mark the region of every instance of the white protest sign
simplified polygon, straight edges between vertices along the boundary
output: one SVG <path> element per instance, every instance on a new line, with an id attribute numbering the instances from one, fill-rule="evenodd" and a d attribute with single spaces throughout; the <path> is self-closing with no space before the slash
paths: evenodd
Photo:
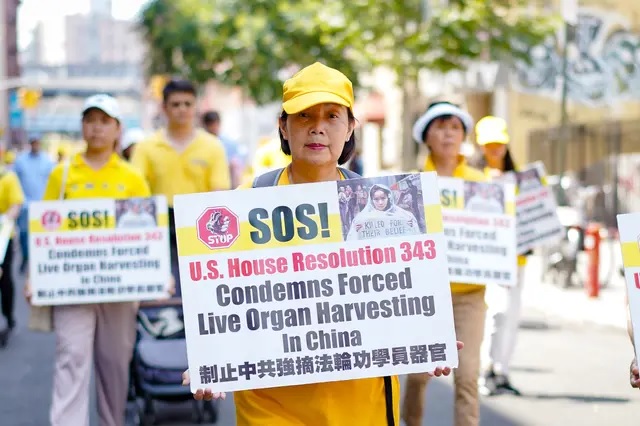
<path id="1" fill-rule="evenodd" d="M 0 217 L 0 264 L 4 261 L 8 244 L 12 237 L 15 226 L 14 221 L 9 218 L 5 215 Z"/>
<path id="2" fill-rule="evenodd" d="M 627 287 L 627 294 L 634 338 L 634 345 L 637 357 L 640 347 L 640 213 L 618 215 L 617 218 L 622 257 Z"/>
<path id="3" fill-rule="evenodd" d="M 432 371 L 438 366 L 457 366 L 458 361 L 441 213 L 435 173 L 424 173 L 311 184 L 175 196 L 175 211 L 187 348 L 192 390 L 211 388 L 217 391 L 233 391 Z"/>
<path id="4" fill-rule="evenodd" d="M 443 208 L 444 229 L 447 240 L 447 256 L 450 276 L 452 282 L 468 284 L 497 284 L 505 286 L 512 286 L 516 284 L 517 272 L 515 201 L 515 185 L 508 183 L 473 182 L 454 178 L 439 177 L 440 198 Z"/>
<path id="5" fill-rule="evenodd" d="M 92 199 L 38 202 L 30 203 L 29 209 L 30 278 L 33 289 L 32 304 L 37 305 L 58 305 L 153 300 L 166 298 L 170 277 L 169 242 L 167 205 L 165 197 L 118 199 Z"/>
<path id="6" fill-rule="evenodd" d="M 557 212 L 558 207 L 553 193 L 545 182 L 546 173 L 542 162 L 536 162 L 515 173 L 515 179 L 518 186 L 518 192 L 516 200 L 517 234 L 517 250 L 518 254 L 524 253 L 538 246 L 555 243 L 563 238 L 565 234 L 565 230 L 559 219 Z"/>

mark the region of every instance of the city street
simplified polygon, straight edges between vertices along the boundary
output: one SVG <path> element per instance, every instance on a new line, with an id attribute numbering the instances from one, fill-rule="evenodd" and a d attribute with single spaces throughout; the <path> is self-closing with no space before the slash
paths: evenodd
<path id="1" fill-rule="evenodd" d="M 630 365 L 640 342 L 640 138 L 640 0 L 470 1 L 446 2 L 313 1 L 105 0 L 0 0 L 0 260 L 0 301 L 5 302 L 0 317 L 0 426 L 50 426 L 49 411 L 53 407 L 55 426 L 97 426 L 124 416 L 121 426 L 237 425 L 233 393 L 214 403 L 216 422 L 209 423 L 211 405 L 193 400 L 190 389 L 178 383 L 188 358 L 196 387 L 231 382 L 265 386 L 413 371 L 452 361 L 457 339 L 477 347 L 484 304 L 496 308 L 492 368 L 483 390 L 507 389 L 512 392 L 481 398 L 480 426 L 639 426 L 640 390 L 630 387 Z M 368 405 L 350 402 L 347 394 L 363 397 L 360 389 L 332 391 L 336 404 L 292 386 L 296 399 L 269 409 L 263 399 L 247 410 L 236 392 L 242 415 L 265 408 L 271 415 L 286 406 L 301 408 L 286 421 L 318 426 L 315 404 L 338 426 L 362 425 L 370 409 L 378 426 L 390 422 Z M 454 426 L 455 373 L 429 381 L 422 426 Z M 24 297 L 25 275 L 17 270 L 30 270 L 32 303 L 72 308 L 55 310 L 58 336 L 29 330 L 30 307 Z M 122 413 L 126 359 L 134 354 L 126 413 Z M 96 375 L 88 371 L 87 345 L 96 348 L 100 398 L 96 394 Z M 15 316 L 10 307 L 11 268 L 15 277 Z M 513 286 L 494 297 L 481 286 Z M 72 386 L 90 380 L 89 393 L 80 395 Z M 57 342 L 58 346 L 55 403 L 51 405 Z M 628 337 L 627 322 L 633 323 L 635 342 Z M 150 302 L 137 313 L 135 299 Z M 456 294 L 457 282 L 473 292 Z M 464 387 L 475 389 L 474 372 Z M 400 393 L 410 389 L 402 375 Z"/>
<path id="2" fill-rule="evenodd" d="M 482 400 L 482 426 L 530 425 L 535 426 L 560 426 L 577 423 L 582 426 L 599 426 L 605 424 L 620 426 L 635 425 L 638 421 L 632 413 L 633 407 L 640 403 L 640 392 L 630 389 L 627 378 L 632 348 L 623 329 L 577 323 L 554 316 L 548 316 L 539 310 L 527 308 L 523 322 L 513 370 L 512 380 L 525 394 L 519 398 L 505 395 Z M 3 391 L 0 400 L 0 417 L 3 426 L 42 426 L 47 424 L 47 413 L 50 400 L 53 352 L 54 346 L 53 336 L 33 333 L 26 330 L 27 310 L 25 302 L 18 297 L 19 323 L 17 332 L 7 348 L 0 352 L 0 381 Z M 452 399 L 451 378 L 433 381 L 427 397 L 429 421 L 425 425 L 452 425 Z M 190 404 L 164 405 L 158 409 L 161 423 L 174 426 L 190 424 Z M 221 403 L 219 424 L 225 426 L 235 425 L 233 403 L 230 399 Z M 95 413 L 92 417 L 92 426 L 97 424 Z"/>

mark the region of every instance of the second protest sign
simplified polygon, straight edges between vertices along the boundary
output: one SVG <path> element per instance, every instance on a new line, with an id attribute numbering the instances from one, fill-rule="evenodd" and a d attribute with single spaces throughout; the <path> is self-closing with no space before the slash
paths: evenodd
<path id="1" fill-rule="evenodd" d="M 169 236 L 166 198 L 158 196 L 150 198 L 106 199 L 89 199 L 33 202 L 29 207 L 29 247 L 31 255 L 30 278 L 33 289 L 32 304 L 37 306 L 140 301 L 167 298 L 170 278 Z"/>
<path id="2" fill-rule="evenodd" d="M 210 388 L 220 391 L 232 391 L 430 371 L 439 366 L 457 367 L 458 361 L 441 213 L 435 173 L 425 173 L 236 191 L 176 196 L 175 209 L 186 336 L 192 390 Z"/>
<path id="3" fill-rule="evenodd" d="M 438 181 L 443 209 L 445 233 L 447 237 L 447 255 L 451 280 L 459 283 L 485 285 L 492 284 L 511 286 L 516 285 L 517 271 L 515 201 L 515 189 L 514 184 L 465 181 L 461 179 L 439 177 Z"/>

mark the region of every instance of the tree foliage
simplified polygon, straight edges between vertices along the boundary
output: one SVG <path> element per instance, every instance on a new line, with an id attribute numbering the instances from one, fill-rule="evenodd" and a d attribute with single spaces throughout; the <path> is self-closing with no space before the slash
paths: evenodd
<path id="1" fill-rule="evenodd" d="M 341 70 L 357 84 L 358 73 L 381 64 L 394 70 L 400 79 L 415 79 L 422 68 L 444 72 L 465 67 L 469 62 L 480 58 L 504 61 L 514 59 L 527 60 L 524 47 L 537 44 L 554 29 L 555 19 L 535 14 L 523 8 L 521 0 L 450 0 L 448 5 L 425 10 L 426 0 L 312 0 L 296 1 L 274 0 L 152 0 L 143 11 L 140 24 L 149 47 L 148 68 L 150 73 L 179 74 L 198 82 L 215 79 L 225 84 L 241 86 L 258 104 L 279 99 L 283 80 L 300 67 L 319 61 Z"/>

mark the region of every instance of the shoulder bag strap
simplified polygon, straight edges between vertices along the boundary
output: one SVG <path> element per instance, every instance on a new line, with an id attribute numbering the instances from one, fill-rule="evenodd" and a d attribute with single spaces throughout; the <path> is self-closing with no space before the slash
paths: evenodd
<path id="1" fill-rule="evenodd" d="M 265 173 L 255 178 L 253 182 L 252 188 L 257 188 L 266 187 L 277 186 L 279 180 L 281 176 L 285 169 L 283 167 L 279 169 L 275 169 Z"/>
<path id="2" fill-rule="evenodd" d="M 339 167 L 339 171 L 344 175 L 347 180 L 350 179 L 357 179 L 363 177 L 358 174 L 348 169 L 341 167 Z"/>
<path id="3" fill-rule="evenodd" d="M 394 407 L 393 401 L 392 378 L 388 376 L 383 377 L 384 383 L 385 404 L 386 410 L 386 414 L 387 426 L 395 426 Z"/>

